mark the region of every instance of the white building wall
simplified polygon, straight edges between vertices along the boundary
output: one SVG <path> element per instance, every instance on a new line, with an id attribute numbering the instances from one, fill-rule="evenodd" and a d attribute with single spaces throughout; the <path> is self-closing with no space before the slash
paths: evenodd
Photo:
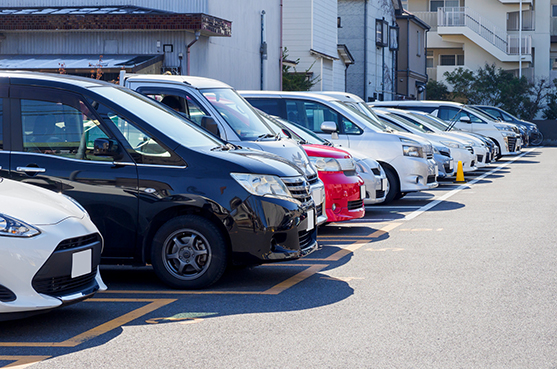
<path id="1" fill-rule="evenodd" d="M 312 90 L 331 90 L 334 85 L 334 69 L 332 60 L 310 53 L 312 49 L 333 58 L 338 58 L 337 51 L 336 14 L 336 0 L 283 0 L 284 13 L 283 18 L 283 45 L 288 51 L 288 60 L 299 60 L 299 64 L 295 67 L 297 72 L 303 72 L 309 70 L 318 81 Z"/>

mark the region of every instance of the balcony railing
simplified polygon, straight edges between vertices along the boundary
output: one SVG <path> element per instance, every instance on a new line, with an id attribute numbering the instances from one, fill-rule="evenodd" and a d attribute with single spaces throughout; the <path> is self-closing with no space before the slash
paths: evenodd
<path id="1" fill-rule="evenodd" d="M 502 51 L 509 55 L 519 55 L 518 36 L 514 35 L 510 35 L 502 29 L 494 25 L 489 21 L 482 17 L 477 13 L 466 7 L 449 7 L 445 8 L 439 8 L 437 14 L 438 27 L 466 27 Z M 531 36 L 522 36 L 522 55 L 531 55 Z"/>

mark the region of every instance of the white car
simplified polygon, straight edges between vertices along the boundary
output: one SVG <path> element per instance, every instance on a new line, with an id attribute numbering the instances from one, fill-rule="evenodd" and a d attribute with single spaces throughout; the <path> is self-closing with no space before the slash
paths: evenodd
<path id="1" fill-rule="evenodd" d="M 438 168 L 433 158 L 433 147 L 429 142 L 418 136 L 404 133 L 386 133 L 383 127 L 376 118 L 372 119 L 344 103 L 336 97 L 310 92 L 260 91 L 240 91 L 241 95 L 252 105 L 272 115 L 277 115 L 289 121 L 309 129 L 321 137 L 331 141 L 334 145 L 356 150 L 378 162 L 384 170 L 389 182 L 389 186 L 384 203 L 388 203 L 403 196 L 407 193 L 432 189 L 438 186 L 437 178 Z"/>
<path id="2" fill-rule="evenodd" d="M 66 196 L 32 185 L 0 178 L 0 321 L 19 318 L 84 300 L 100 290 L 107 290 L 102 280 L 98 268 L 103 245 L 103 239 L 87 213 L 76 201 Z"/>

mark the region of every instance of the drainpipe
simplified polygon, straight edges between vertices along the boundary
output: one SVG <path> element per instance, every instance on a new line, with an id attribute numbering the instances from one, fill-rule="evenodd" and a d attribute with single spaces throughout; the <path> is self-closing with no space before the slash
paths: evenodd
<path id="1" fill-rule="evenodd" d="M 364 0 L 364 55 L 364 73 L 363 84 L 364 82 L 363 96 L 364 100 L 366 101 L 368 100 L 367 85 L 367 62 L 368 34 L 367 30 L 368 24 L 368 17 L 367 13 L 368 7 L 368 0 Z"/>
<path id="2" fill-rule="evenodd" d="M 268 55 L 267 51 L 266 34 L 266 14 L 264 10 L 261 13 L 261 46 L 260 50 L 261 58 L 261 69 L 260 90 L 267 90 L 267 81 L 266 77 L 267 69 L 267 63 Z"/>
<path id="3" fill-rule="evenodd" d="M 522 14 L 522 0 L 520 0 L 519 3 L 519 80 L 522 76 L 522 21 L 523 23 Z"/>
<path id="4" fill-rule="evenodd" d="M 280 51 L 279 55 L 280 61 L 280 66 L 279 70 L 280 78 L 279 77 L 280 85 L 280 89 L 282 92 L 283 81 L 282 77 L 283 65 L 283 34 L 282 36 L 283 30 L 283 24 L 282 26 L 283 20 L 283 0 L 280 0 Z"/>
<path id="5" fill-rule="evenodd" d="M 195 39 L 187 45 L 187 75 L 190 75 L 190 49 L 198 40 L 200 36 L 200 31 L 196 31 L 195 34 Z"/>

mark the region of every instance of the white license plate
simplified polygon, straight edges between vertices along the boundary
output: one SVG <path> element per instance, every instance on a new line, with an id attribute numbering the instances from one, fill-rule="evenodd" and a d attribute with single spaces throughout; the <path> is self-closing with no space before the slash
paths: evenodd
<path id="1" fill-rule="evenodd" d="M 72 256 L 72 264 L 71 277 L 74 278 L 91 273 L 92 269 L 92 250 L 88 249 L 83 251 L 74 253 Z"/>
<path id="2" fill-rule="evenodd" d="M 314 209 L 310 209 L 307 213 L 307 224 L 306 231 L 310 231 L 314 229 L 315 227 L 315 218 Z"/>
<path id="3" fill-rule="evenodd" d="M 362 185 L 360 188 L 360 192 L 361 196 L 360 197 L 361 199 L 365 199 L 366 197 L 366 192 L 365 185 Z"/>
<path id="4" fill-rule="evenodd" d="M 323 201 L 323 188 L 317 188 L 312 191 L 312 198 L 316 206 L 320 205 Z"/>

